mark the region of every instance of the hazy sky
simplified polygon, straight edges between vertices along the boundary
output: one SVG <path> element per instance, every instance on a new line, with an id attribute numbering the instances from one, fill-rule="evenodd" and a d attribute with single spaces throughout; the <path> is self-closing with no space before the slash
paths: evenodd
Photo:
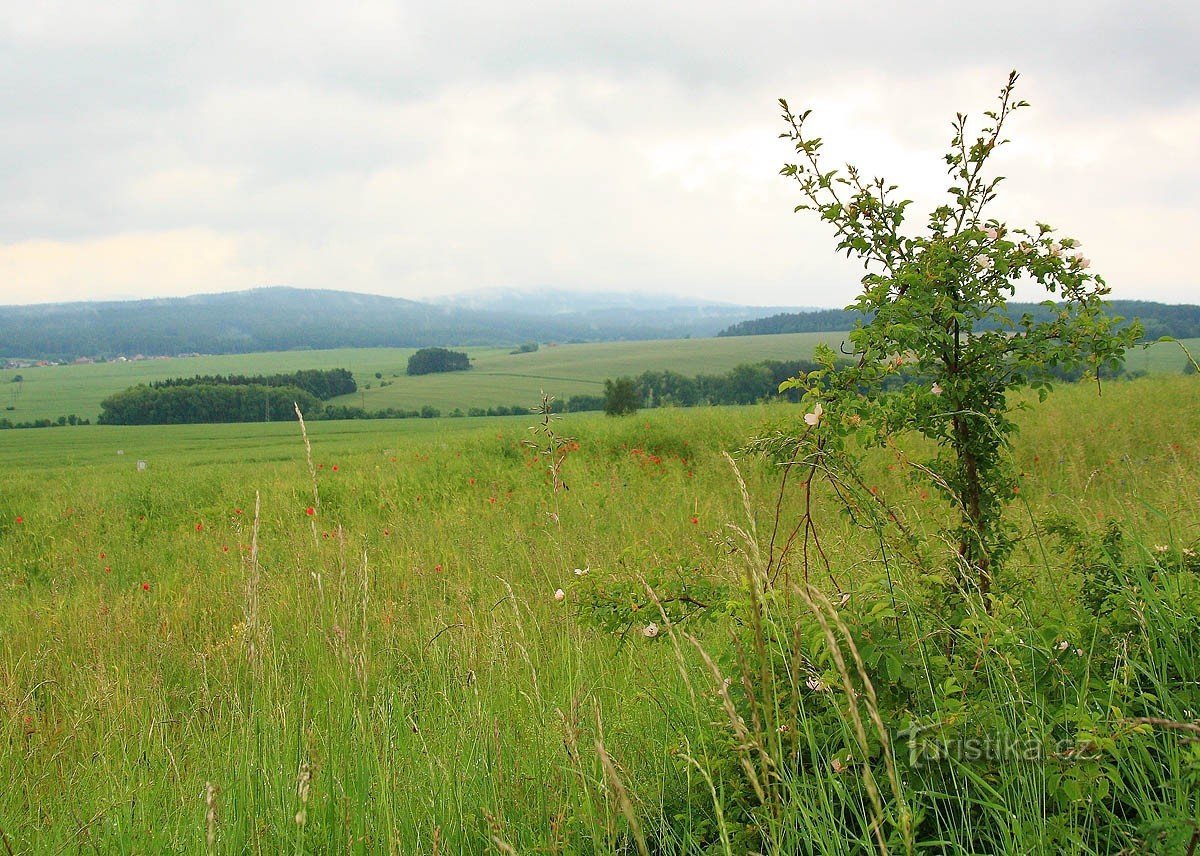
<path id="1" fill-rule="evenodd" d="M 755 304 L 842 305 L 855 293 L 860 269 L 834 255 L 830 232 L 808 216 L 791 214 L 798 193 L 776 173 L 789 154 L 775 99 L 815 108 L 810 127 L 826 139 L 827 155 L 889 177 L 926 206 L 947 184 L 940 158 L 954 112 L 987 109 L 1010 67 L 1022 71 L 1021 93 L 1034 106 L 1016 116 L 999 167 L 1008 178 L 997 210 L 1014 224 L 1045 220 L 1080 238 L 1117 296 L 1200 302 L 1195 249 L 1200 231 L 1200 4 L 1194 3 L 737 2 L 477 3 L 415 2 L 73 2 L 0 0 L 0 303 L 176 295 L 282 284 L 418 297 L 491 287 L 654 290 Z"/>

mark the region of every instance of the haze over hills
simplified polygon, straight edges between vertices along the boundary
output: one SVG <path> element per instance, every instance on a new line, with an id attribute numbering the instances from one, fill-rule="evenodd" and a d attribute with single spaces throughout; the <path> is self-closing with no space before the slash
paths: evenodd
<path id="1" fill-rule="evenodd" d="M 0 307 L 0 359 L 67 361 L 78 359 L 189 354 L 233 354 L 304 349 L 451 346 L 513 346 L 527 342 L 591 342 L 850 330 L 858 316 L 842 310 L 798 310 L 793 307 L 740 306 L 657 294 L 501 290 L 459 295 L 432 303 L 342 291 L 268 287 L 239 292 L 146 300 L 52 304 Z M 1200 336 L 1200 307 L 1114 300 L 1111 310 L 1122 316 L 1142 318 L 1148 339 L 1166 335 L 1182 338 Z M 1012 312 L 1046 312 L 1034 304 L 1011 304 Z"/>
<path id="2" fill-rule="evenodd" d="M 445 301 L 437 304 L 341 291 L 270 287 L 239 292 L 132 301 L 90 302 L 0 307 L 0 358 L 59 360 L 190 353 L 224 354 L 309 348 L 515 345 L 527 341 L 596 341 L 711 336 L 730 325 L 785 308 L 736 306 L 651 295 L 580 295 L 548 291 L 517 298 L 512 292 L 475 294 L 461 301 Z"/>
<path id="3" fill-rule="evenodd" d="M 1166 304 L 1148 301 L 1112 300 L 1108 302 L 1108 311 L 1111 315 L 1131 321 L 1137 319 L 1143 324 L 1145 340 L 1154 340 L 1165 336 L 1181 339 L 1200 337 L 1200 306 L 1188 304 Z M 716 335 L 722 337 L 850 330 L 864 317 L 859 312 L 840 309 L 822 309 L 813 311 L 783 312 L 734 323 Z M 1054 312 L 1043 303 L 1008 303 L 1008 312 L 1011 318 L 1018 319 L 1025 313 L 1040 321 L 1049 320 Z"/>

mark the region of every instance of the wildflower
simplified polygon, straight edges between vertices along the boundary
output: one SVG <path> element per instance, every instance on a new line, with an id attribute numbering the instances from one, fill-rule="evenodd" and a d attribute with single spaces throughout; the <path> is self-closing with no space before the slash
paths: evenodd
<path id="1" fill-rule="evenodd" d="M 315 515 L 316 512 L 314 506 L 308 506 L 306 509 L 306 515 L 311 517 Z"/>
<path id="2" fill-rule="evenodd" d="M 1060 257 L 1062 254 L 1063 246 L 1059 242 L 1055 242 L 1050 245 L 1049 249 L 1051 254 L 1056 257 Z"/>
<path id="3" fill-rule="evenodd" d="M 142 590 L 147 592 L 150 591 L 151 587 L 150 583 L 144 581 L 141 585 Z"/>
<path id="4" fill-rule="evenodd" d="M 557 601 L 563 601 L 566 595 L 563 589 L 559 588 L 554 593 L 554 599 Z"/>
<path id="5" fill-rule="evenodd" d="M 195 526 L 195 531 L 198 532 L 202 532 L 203 530 L 203 524 L 198 522 Z"/>
<path id="6" fill-rule="evenodd" d="M 984 230 L 986 237 L 990 240 L 997 240 L 1000 236 L 1000 231 L 995 228 L 989 227 Z"/>
<path id="7" fill-rule="evenodd" d="M 239 516 L 243 514 L 243 510 L 240 508 L 235 508 L 234 513 Z"/>
<path id="8" fill-rule="evenodd" d="M 811 690 L 815 692 L 828 692 L 830 688 L 821 678 L 815 675 L 810 675 L 806 680 L 806 686 Z"/>
<path id="9" fill-rule="evenodd" d="M 440 564 L 436 564 L 434 570 L 439 573 L 443 571 L 443 566 Z"/>
<path id="10" fill-rule="evenodd" d="M 1081 648 L 1076 648 L 1074 652 L 1078 657 L 1082 657 L 1084 653 L 1084 652 Z"/>
<path id="11" fill-rule="evenodd" d="M 590 566 L 586 568 L 574 568 L 574 575 L 578 577 L 584 576 L 588 574 L 590 569 Z"/>
<path id="12" fill-rule="evenodd" d="M 698 516 L 694 515 L 690 518 L 692 524 L 697 524 L 699 523 Z"/>
<path id="13" fill-rule="evenodd" d="M 16 516 L 15 521 L 15 523 L 19 525 L 24 523 L 24 519 L 23 516 Z"/>
<path id="14" fill-rule="evenodd" d="M 994 265 L 993 261 L 989 256 L 981 255 L 976 256 L 974 261 L 975 265 L 979 270 L 984 271 L 990 270 Z"/>
<path id="15" fill-rule="evenodd" d="M 1067 650 L 1070 646 L 1068 641 L 1063 640 L 1056 646 L 1058 651 L 1063 651 Z"/>
<path id="16" fill-rule="evenodd" d="M 1166 545 L 1154 545 L 1154 551 L 1160 554 L 1164 554 L 1168 552 L 1170 548 Z"/>
<path id="17" fill-rule="evenodd" d="M 657 636 L 659 632 L 659 628 L 657 624 L 653 622 L 651 622 L 644 627 L 642 631 L 643 635 L 647 638 L 653 638 Z"/>
<path id="18" fill-rule="evenodd" d="M 1081 270 L 1088 268 L 1091 264 L 1090 260 L 1080 253 L 1073 256 L 1072 261 L 1075 266 L 1076 267 Z"/>
<path id="19" fill-rule="evenodd" d="M 932 395 L 939 396 L 943 393 L 943 389 L 938 382 L 936 382 L 932 385 L 931 389 Z"/>
<path id="20" fill-rule="evenodd" d="M 812 411 L 804 415 L 804 420 L 807 425 L 814 427 L 820 423 L 823 415 L 823 408 L 820 402 L 817 402 Z"/>

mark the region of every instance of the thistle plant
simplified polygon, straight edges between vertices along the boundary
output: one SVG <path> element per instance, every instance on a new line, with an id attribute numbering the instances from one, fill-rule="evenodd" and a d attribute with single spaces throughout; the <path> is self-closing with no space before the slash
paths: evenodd
<path id="1" fill-rule="evenodd" d="M 1013 534 L 1002 513 L 1017 489 L 1006 446 L 1016 429 L 1011 414 L 1026 401 L 1012 394 L 1029 388 L 1044 400 L 1056 376 L 1085 370 L 1099 380 L 1102 371 L 1118 369 L 1126 350 L 1140 339 L 1140 326 L 1106 314 L 1104 299 L 1111 289 L 1090 268 L 1080 241 L 1039 222 L 1030 227 L 1011 226 L 988 215 L 1002 179 L 989 169 L 1012 113 L 1029 105 L 1013 97 L 1018 75 L 1012 72 L 978 134 L 971 135 L 966 114 L 957 114 L 946 160 L 952 183 L 948 201 L 931 211 L 923 230 L 907 230 L 910 202 L 883 178 L 867 179 L 855 166 L 829 170 L 822 160 L 823 142 L 805 129 L 810 110 L 796 114 L 781 100 L 786 132 L 799 157 L 780 171 L 796 181 L 804 200 L 795 211 L 810 211 L 835 230 L 838 251 L 863 262 L 862 292 L 850 307 L 865 318 L 850 334 L 855 360 L 846 366 L 827 348 L 817 350 L 822 368 L 784 383 L 780 389 L 802 389 L 811 408 L 804 443 L 822 443 L 823 453 L 851 460 L 856 450 L 890 444 L 902 434 L 914 433 L 932 442 L 937 450 L 928 461 L 914 461 L 917 474 L 928 479 L 956 511 L 957 582 L 962 591 L 977 591 L 988 603 L 995 575 L 1013 546 Z M 1042 290 L 1046 316 L 1013 315 L 1007 306 L 1018 285 Z"/>

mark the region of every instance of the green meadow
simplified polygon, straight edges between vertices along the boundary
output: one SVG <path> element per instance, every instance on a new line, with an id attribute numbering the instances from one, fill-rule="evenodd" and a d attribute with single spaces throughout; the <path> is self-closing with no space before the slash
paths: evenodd
<path id="1" fill-rule="evenodd" d="M 817 342 L 837 348 L 845 339 L 842 333 L 806 333 L 722 338 L 546 345 L 533 353 L 513 354 L 510 349 L 464 349 L 474 361 L 471 371 L 410 377 L 404 373 L 412 349 L 345 349 L 264 353 L 0 370 L 0 416 L 18 423 L 73 414 L 95 421 L 104 397 L 136 384 L 176 377 L 209 374 L 267 374 L 305 369 L 346 368 L 353 372 L 361 391 L 329 402 L 375 409 L 419 409 L 428 404 L 446 413 L 458 408 L 505 406 L 535 401 L 542 390 L 561 399 L 578 394 L 601 395 L 604 379 L 651 370 L 671 370 L 687 375 L 725 373 L 740 363 L 810 358 Z M 1186 361 L 1177 344 L 1157 343 L 1128 355 L 1129 370 L 1168 373 L 1182 371 Z M 1186 342 L 1193 352 L 1200 352 L 1200 339 Z M 14 376 L 22 375 L 23 383 L 12 383 Z"/>
<path id="2" fill-rule="evenodd" d="M 742 601 L 749 566 L 773 547 L 773 520 L 796 521 L 806 499 L 780 489 L 781 466 L 768 457 L 738 451 L 752 438 L 795 426 L 803 411 L 790 405 L 650 411 L 619 419 L 571 413 L 553 424 L 564 439 L 558 491 L 534 442 L 536 417 L 309 423 L 311 462 L 297 424 L 71 428 L 3 432 L 0 444 L 0 847 L 7 853 L 868 853 L 1185 852 L 1199 816 L 1200 750 L 1193 733 L 1200 678 L 1200 599 L 1188 556 L 1200 540 L 1200 410 L 1195 377 L 1166 376 L 1059 388 L 1045 404 L 1020 413 L 1020 494 L 1011 516 L 1022 533 L 995 617 L 980 616 L 958 677 L 939 676 L 932 639 L 941 613 L 923 597 L 925 578 L 899 560 L 872 560 L 878 537 L 824 494 L 816 497 L 828 563 L 811 580 L 839 606 L 811 613 L 789 600 Z M 935 700 L 947 728 L 1043 729 L 1058 750 L 1042 759 L 940 757 L 918 764 L 897 745 L 919 702 L 888 701 L 910 679 L 912 699 Z M 581 379 L 636 370 L 634 344 L 549 348 L 532 355 L 479 354 L 470 395 L 489 389 L 488 371 L 527 364 L 530 388 L 504 387 L 497 401 L 529 400 L 551 372 Z M 884 453 L 868 462 L 869 492 L 902 510 L 908 527 L 935 543 L 949 515 Z M 753 340 L 678 344 L 664 367 L 708 370 L 781 353 Z M 1127 613 L 1119 591 L 1096 619 L 1084 594 L 1105 562 L 1120 563 L 1134 594 L 1116 661 L 1106 656 L 1107 627 Z M 46 412 L 132 378 L 125 366 L 45 370 L 83 379 Z M 823 659 L 822 625 L 875 684 L 878 699 L 843 686 L 835 661 Z M 165 374 L 244 368 L 249 357 L 155 365 Z M 343 364 L 348 354 L 283 354 L 266 369 Z M 399 352 L 356 352 L 355 371 L 401 367 Z M 756 692 L 790 675 L 795 702 L 771 706 Z M 1094 554 L 1062 534 L 1073 529 L 1110 546 Z M 707 615 L 674 611 L 687 598 L 705 604 Z M 983 697 L 988 717 L 966 711 Z"/>

